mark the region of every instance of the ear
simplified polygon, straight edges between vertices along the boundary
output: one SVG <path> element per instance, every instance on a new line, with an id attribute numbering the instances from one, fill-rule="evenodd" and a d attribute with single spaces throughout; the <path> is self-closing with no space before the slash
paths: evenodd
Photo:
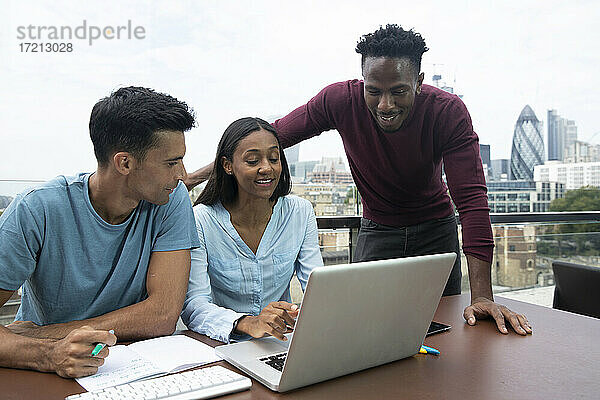
<path id="1" fill-rule="evenodd" d="M 119 173 L 123 175 L 127 175 L 135 168 L 137 160 L 128 152 L 118 152 L 113 155 L 113 164 L 115 168 Z"/>
<path id="2" fill-rule="evenodd" d="M 417 82 L 416 94 L 420 94 L 422 89 L 422 86 L 424 78 L 424 73 L 422 72 L 418 75 Z"/>
<path id="3" fill-rule="evenodd" d="M 233 175 L 233 171 L 232 162 L 224 156 L 221 159 L 221 164 L 226 174 L 231 175 Z"/>

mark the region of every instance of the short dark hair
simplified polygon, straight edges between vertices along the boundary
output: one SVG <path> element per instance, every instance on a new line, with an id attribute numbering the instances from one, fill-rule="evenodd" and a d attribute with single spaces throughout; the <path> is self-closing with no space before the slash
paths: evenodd
<path id="1" fill-rule="evenodd" d="M 417 68 L 417 73 L 420 72 L 422 54 L 429 50 L 426 46 L 425 41 L 420 34 L 415 32 L 411 29 L 407 31 L 400 26 L 395 24 L 387 24 L 385 28 L 381 27 L 375 32 L 363 35 L 357 44 L 356 52 L 362 55 L 361 66 L 363 66 L 367 57 L 408 58 Z"/>
<path id="2" fill-rule="evenodd" d="M 231 161 L 233 160 L 233 155 L 239 144 L 239 142 L 252 133 L 262 129 L 271 133 L 276 138 L 280 152 L 280 161 L 282 169 L 278 184 L 269 200 L 274 201 L 281 197 L 291 193 L 291 178 L 287 161 L 276 131 L 274 127 L 264 120 L 256 117 L 246 117 L 237 120 L 230 124 L 222 136 L 219 142 L 213 168 L 205 188 L 199 196 L 194 205 L 201 204 L 212 205 L 219 201 L 223 204 L 230 204 L 235 200 L 238 194 L 238 190 L 237 183 L 234 176 L 226 173 L 222 165 L 222 156 Z"/>
<path id="3" fill-rule="evenodd" d="M 131 153 L 136 159 L 141 160 L 145 158 L 147 151 L 158 144 L 158 137 L 157 132 L 168 130 L 184 132 L 192 128 L 195 124 L 194 111 L 184 103 L 169 95 L 156 92 L 152 89 L 147 88 L 130 86 L 119 89 L 96 103 L 92 110 L 89 124 L 90 136 L 93 143 L 96 160 L 104 166 L 115 152 L 124 151 Z"/>

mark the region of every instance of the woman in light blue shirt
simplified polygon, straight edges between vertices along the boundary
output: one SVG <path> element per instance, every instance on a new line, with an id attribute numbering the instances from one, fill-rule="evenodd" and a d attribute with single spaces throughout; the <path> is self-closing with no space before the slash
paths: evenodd
<path id="1" fill-rule="evenodd" d="M 188 291 L 181 316 L 184 322 L 190 329 L 224 342 L 245 337 L 259 337 L 270 335 L 285 341 L 286 324 L 292 326 L 299 309 L 291 303 L 289 285 L 295 272 L 304 291 L 310 270 L 323 264 L 318 243 L 317 225 L 311 203 L 304 199 L 290 195 L 291 181 L 288 165 L 274 128 L 264 120 L 257 118 L 242 118 L 232 123 L 225 131 L 220 141 L 211 175 L 194 208 L 195 221 L 201 245 L 193 251 Z"/>

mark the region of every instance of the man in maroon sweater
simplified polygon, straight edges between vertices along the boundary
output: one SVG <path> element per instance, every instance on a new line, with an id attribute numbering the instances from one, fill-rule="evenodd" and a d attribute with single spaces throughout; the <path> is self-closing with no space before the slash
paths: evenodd
<path id="1" fill-rule="evenodd" d="M 352 80 L 329 85 L 307 103 L 274 123 L 283 146 L 287 147 L 331 129 L 337 129 L 342 139 L 354 180 L 362 197 L 363 213 L 354 261 L 362 261 L 448 252 L 460 254 L 453 205 L 447 193 L 447 188 L 458 210 L 463 229 L 463 250 L 467 259 L 471 289 L 471 305 L 465 309 L 464 316 L 469 325 L 474 325 L 477 318 L 493 317 L 501 333 L 507 333 L 506 319 L 517 333 L 524 335 L 532 331 L 526 318 L 493 301 L 491 285 L 491 267 L 493 243 L 483 170 L 479 153 L 478 141 L 467 109 L 458 97 L 434 87 L 422 84 L 424 76 L 420 71 L 422 53 L 428 50 L 422 37 L 411 30 L 407 31 L 396 25 L 389 25 L 363 37 L 355 49 L 362 57 L 363 80 Z M 459 294 L 461 289 L 460 257 L 457 258 L 443 295 Z M 207 170 L 203 169 L 189 175 L 188 187 L 205 179 Z M 442 179 L 442 163 L 447 179 L 448 189 Z"/>

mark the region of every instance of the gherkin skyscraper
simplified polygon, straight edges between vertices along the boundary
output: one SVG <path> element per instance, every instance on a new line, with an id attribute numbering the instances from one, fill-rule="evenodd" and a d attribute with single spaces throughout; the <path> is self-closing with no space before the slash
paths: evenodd
<path id="1" fill-rule="evenodd" d="M 510 175 L 512 180 L 533 180 L 534 166 L 543 164 L 545 159 L 544 152 L 544 146 L 542 132 L 542 125 L 529 105 L 525 105 L 516 123 L 513 138 L 510 165 Z"/>

